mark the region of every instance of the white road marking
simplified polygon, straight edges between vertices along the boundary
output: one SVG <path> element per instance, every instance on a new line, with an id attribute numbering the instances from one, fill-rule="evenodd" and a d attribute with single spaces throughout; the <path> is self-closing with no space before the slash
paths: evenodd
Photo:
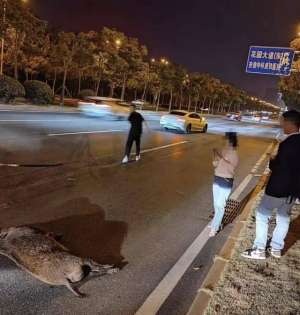
<path id="1" fill-rule="evenodd" d="M 37 111 L 31 110 L 33 111 L 27 110 L 28 111 L 12 110 L 2 110 L 4 109 L 0 110 L 0 112 L 12 112 L 16 114 L 29 113 L 34 113 L 51 114 L 80 114 L 80 112 L 68 112 L 60 111 L 62 112 L 58 111 L 57 112 L 55 111 Z"/>
<path id="2" fill-rule="evenodd" d="M 65 136 L 72 135 L 89 134 L 93 134 L 106 133 L 121 132 L 124 130 L 100 130 L 96 131 L 87 131 L 77 132 L 61 133 L 52 133 L 47 135 L 51 137 L 54 136 Z"/>
<path id="3" fill-rule="evenodd" d="M 267 148 L 263 155 L 260 158 L 252 169 L 249 175 L 248 174 L 245 178 L 231 195 L 230 198 L 234 200 L 238 200 L 239 196 L 240 197 L 244 190 L 253 178 L 255 175 L 255 173 L 262 163 L 266 158 L 268 153 L 270 153 L 271 150 L 274 144 L 272 142 Z"/>
<path id="4" fill-rule="evenodd" d="M 67 119 L 69 120 L 55 119 L 25 119 L 27 120 L 23 119 L 9 119 L 11 120 L 5 119 L 7 120 L 0 120 L 0 122 L 69 122 L 73 120 Z"/>
<path id="5" fill-rule="evenodd" d="M 210 224 L 208 224 L 200 234 L 185 252 L 172 268 L 165 276 L 158 285 L 151 293 L 143 304 L 135 314 L 136 315 L 156 315 L 159 310 L 176 286 L 182 277 L 194 260 L 198 255 L 201 251 L 209 239 L 208 234 Z M 249 174 L 244 180 L 236 189 L 230 198 L 233 199 L 233 197 L 238 198 L 246 187 L 252 178 L 254 174 Z M 261 158 L 258 160 L 253 169 L 257 169 L 260 165 L 265 159 L 272 148 L 273 144 L 271 144 L 267 149 Z"/>
<path id="6" fill-rule="evenodd" d="M 168 148 L 180 145 L 189 143 L 189 141 L 180 141 L 182 142 L 178 142 L 162 146 L 152 148 L 143 150 L 142 149 L 141 153 L 147 153 L 157 151 L 159 150 Z"/>
<path id="7" fill-rule="evenodd" d="M 207 226 L 195 240 L 172 268 L 163 279 L 156 288 L 147 299 L 140 309 L 137 311 L 135 315 L 155 315 L 159 310 L 161 306 L 169 295 L 173 290 L 187 269 L 188 269 L 192 262 L 197 256 L 207 242 L 209 238 L 208 234 L 209 230 Z"/>

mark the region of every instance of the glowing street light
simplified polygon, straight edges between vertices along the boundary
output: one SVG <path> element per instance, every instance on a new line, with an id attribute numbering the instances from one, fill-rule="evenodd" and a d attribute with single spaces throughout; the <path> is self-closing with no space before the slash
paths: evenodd
<path id="1" fill-rule="evenodd" d="M 153 57 L 151 60 L 152 63 L 155 63 L 156 61 L 155 57 L 154 59 Z"/>
<path id="2" fill-rule="evenodd" d="M 169 61 L 165 58 L 161 58 L 160 62 L 165 65 L 169 65 Z"/>
<path id="3" fill-rule="evenodd" d="M 116 39 L 115 42 L 116 46 L 119 48 L 121 46 L 122 42 L 120 39 Z"/>

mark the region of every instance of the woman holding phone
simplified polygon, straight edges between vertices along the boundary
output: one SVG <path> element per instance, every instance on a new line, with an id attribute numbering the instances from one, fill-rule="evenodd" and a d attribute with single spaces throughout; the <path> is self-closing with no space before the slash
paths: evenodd
<path id="1" fill-rule="evenodd" d="M 235 173 L 237 167 L 239 162 L 238 151 L 237 153 L 238 141 L 237 134 L 234 132 L 227 132 L 225 135 L 226 144 L 222 150 L 213 149 L 213 165 L 215 169 L 214 172 L 215 176 L 214 178 L 213 189 L 214 217 L 211 223 L 210 237 L 214 237 L 220 229 L 224 215 L 225 211 L 226 203 L 232 191 Z"/>

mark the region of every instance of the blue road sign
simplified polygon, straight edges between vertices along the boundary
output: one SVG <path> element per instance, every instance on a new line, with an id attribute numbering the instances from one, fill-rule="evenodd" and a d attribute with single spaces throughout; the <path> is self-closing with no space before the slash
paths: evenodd
<path id="1" fill-rule="evenodd" d="M 247 64 L 246 73 L 262 74 L 282 76 L 289 76 L 291 72 L 293 62 L 295 53 L 293 49 L 289 48 L 273 47 L 255 46 L 251 46 L 249 52 L 248 60 Z"/>

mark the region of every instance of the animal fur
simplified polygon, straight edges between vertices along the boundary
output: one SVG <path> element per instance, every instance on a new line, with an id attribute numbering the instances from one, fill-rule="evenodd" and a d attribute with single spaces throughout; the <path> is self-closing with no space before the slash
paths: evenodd
<path id="1" fill-rule="evenodd" d="M 38 229 L 27 227 L 14 227 L 0 230 L 0 253 L 13 261 L 21 268 L 26 271 L 39 280 L 53 286 L 65 286 L 74 294 L 78 297 L 85 296 L 79 291 L 77 287 L 90 273 L 99 275 L 112 274 L 119 270 L 112 266 L 99 264 L 90 259 L 81 258 L 71 254 L 66 248 L 55 240 L 55 236 L 51 233 L 46 233 Z"/>

